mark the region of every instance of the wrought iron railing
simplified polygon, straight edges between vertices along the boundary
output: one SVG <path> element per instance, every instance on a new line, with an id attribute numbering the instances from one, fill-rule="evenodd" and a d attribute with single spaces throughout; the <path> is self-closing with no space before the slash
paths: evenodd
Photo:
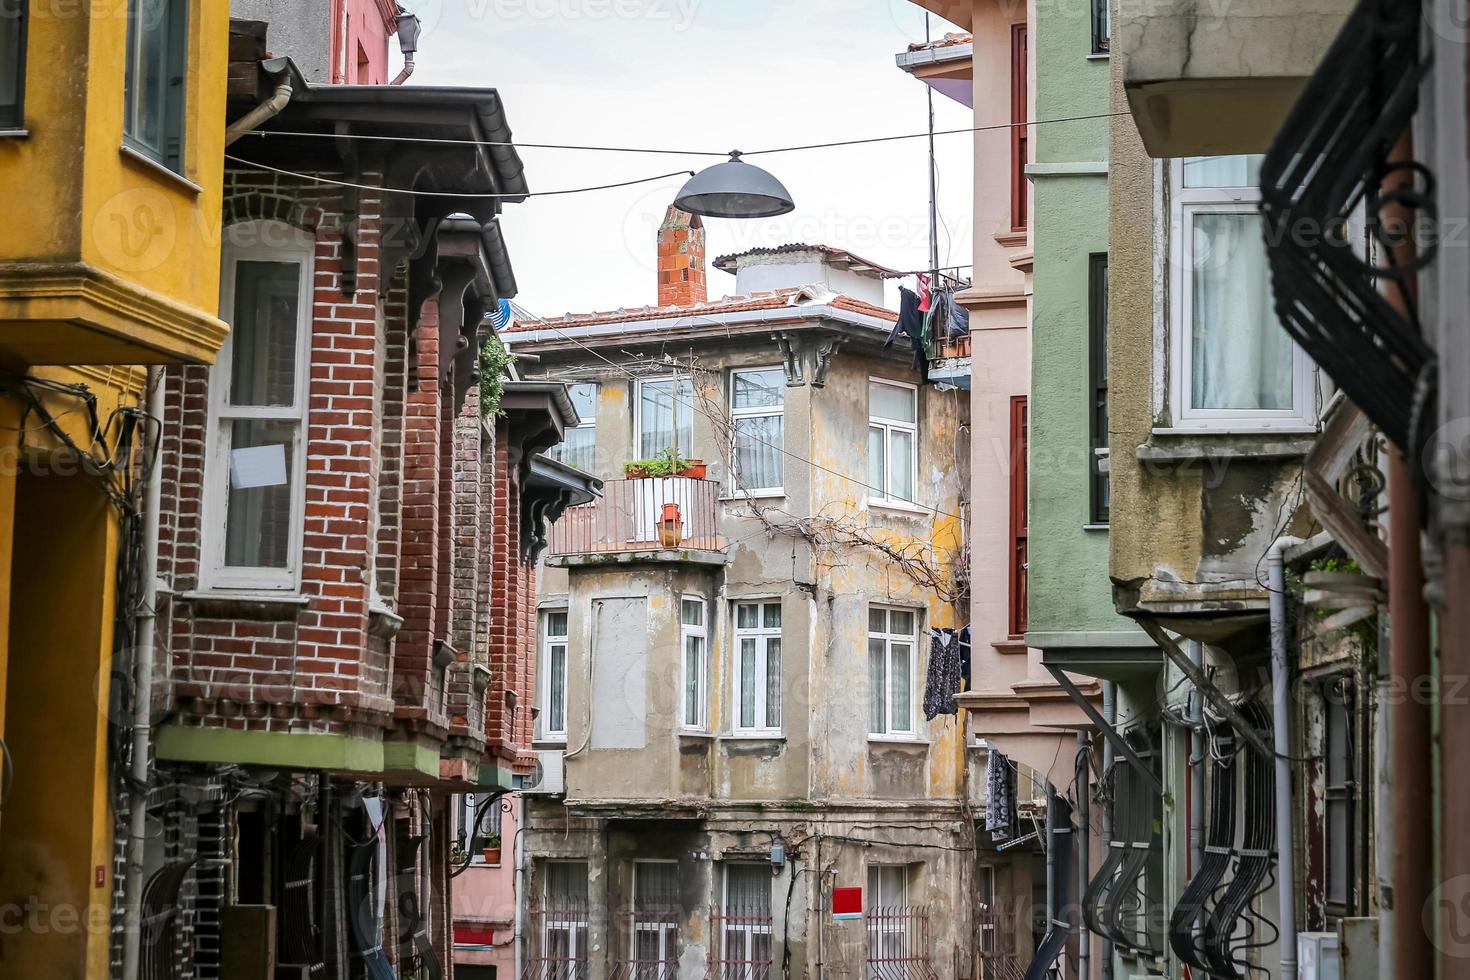
<path id="1" fill-rule="evenodd" d="M 710 916 L 711 950 L 707 980 L 770 980 L 772 969 L 772 917 L 769 907 L 729 907 L 712 909 Z"/>
<path id="2" fill-rule="evenodd" d="M 679 928 L 684 916 L 676 906 L 657 906 L 637 909 L 619 916 L 619 931 L 627 944 L 627 955 L 613 964 L 610 980 L 677 980 L 679 973 Z"/>
<path id="3" fill-rule="evenodd" d="M 1015 914 L 992 908 L 981 907 L 974 916 L 976 954 L 978 959 L 977 977 L 981 980 L 1023 980 L 1024 974 L 1016 952 L 1017 919 Z"/>
<path id="4" fill-rule="evenodd" d="M 670 548 L 713 551 L 723 550 L 725 543 L 718 528 L 720 485 L 713 481 L 677 477 L 606 481 L 601 498 L 591 503 L 567 509 L 550 531 L 548 554 L 554 557 Z M 671 504 L 677 508 L 677 515 L 666 507 Z"/>
<path id="5" fill-rule="evenodd" d="M 871 909 L 865 913 L 867 939 L 866 980 L 939 980 L 931 962 L 932 942 L 929 926 L 929 910 L 923 906 L 896 906 Z"/>
<path id="6" fill-rule="evenodd" d="M 1420 240 L 1417 258 L 1407 264 L 1394 261 L 1395 241 L 1414 232 L 1383 220 L 1386 206 L 1404 206 L 1423 216 L 1433 216 L 1433 182 L 1428 170 L 1418 163 L 1388 163 L 1390 152 L 1417 111 L 1418 87 L 1428 67 L 1419 54 L 1420 0 L 1360 0 L 1287 118 L 1261 168 L 1262 209 L 1277 315 L 1294 340 L 1397 445 L 1414 455 L 1421 449 L 1434 415 L 1434 352 L 1421 336 L 1408 285 L 1414 273 L 1433 257 L 1432 244 Z M 1387 259 L 1377 266 L 1361 256 L 1346 230 L 1365 201 L 1367 227 Z M 1409 314 L 1401 313 L 1378 288 L 1384 279 L 1395 282 Z M 1379 188 L 1390 175 L 1400 179 L 1398 189 L 1384 195 Z"/>

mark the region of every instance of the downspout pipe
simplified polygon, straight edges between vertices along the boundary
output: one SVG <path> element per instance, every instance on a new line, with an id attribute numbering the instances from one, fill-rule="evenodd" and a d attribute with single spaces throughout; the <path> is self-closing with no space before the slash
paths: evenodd
<path id="1" fill-rule="evenodd" d="M 1103 696 L 1103 716 L 1108 726 L 1115 726 L 1118 718 L 1117 703 L 1117 686 L 1115 681 L 1104 681 L 1102 686 Z M 1101 953 L 1102 959 L 1101 970 L 1102 980 L 1113 980 L 1114 974 L 1113 956 L 1114 952 L 1112 939 L 1104 938 Z M 1103 806 L 1101 812 L 1101 839 L 1105 854 L 1112 838 L 1112 806 Z M 1106 773 L 1111 767 L 1114 760 L 1112 743 L 1104 738 L 1103 743 L 1103 768 Z"/>
<path id="2" fill-rule="evenodd" d="M 123 918 L 123 980 L 135 980 L 139 977 L 141 946 L 142 907 L 147 839 L 148 788 L 150 783 L 152 744 L 151 710 L 156 636 L 156 618 L 159 535 L 161 508 L 161 458 L 156 458 L 145 489 L 144 530 L 141 603 L 133 652 L 134 680 L 128 830 L 126 843 Z M 153 424 L 161 426 L 165 408 L 165 369 L 157 366 L 148 369 L 148 413 Z M 145 450 L 158 451 L 158 446 L 147 447 L 145 439 Z"/>
<path id="3" fill-rule="evenodd" d="M 1204 709 L 1204 693 L 1196 688 L 1191 694 L 1189 718 L 1192 727 L 1190 735 L 1190 839 L 1191 857 L 1190 876 L 1197 874 L 1203 863 L 1205 832 L 1205 764 L 1206 750 L 1203 731 Z M 1204 645 L 1198 641 L 1191 641 L 1190 659 L 1202 675 L 1204 669 Z"/>
<path id="4" fill-rule="evenodd" d="M 413 73 L 415 69 L 415 54 L 410 52 L 404 54 L 404 64 L 401 70 L 389 84 L 397 86 L 404 84 Z"/>
<path id="5" fill-rule="evenodd" d="M 1291 684 L 1289 654 L 1284 553 L 1289 548 L 1302 542 L 1300 538 L 1282 535 L 1272 544 L 1267 554 L 1270 622 L 1271 667 L 1273 695 L 1273 724 L 1277 866 L 1279 910 L 1280 976 L 1285 978 L 1297 977 L 1297 941 L 1295 891 L 1295 868 L 1293 850 L 1293 811 L 1290 726 Z"/>
<path id="6" fill-rule="evenodd" d="M 1079 731 L 1076 735 L 1077 751 L 1076 770 L 1077 782 L 1077 844 L 1076 851 L 1078 860 L 1076 913 L 1075 927 L 1078 939 L 1078 951 L 1077 956 L 1079 980 L 1090 980 L 1091 936 L 1081 915 L 1081 901 L 1086 892 L 1090 877 L 1090 745 L 1086 733 Z"/>
<path id="7" fill-rule="evenodd" d="M 287 74 L 277 86 L 272 96 L 261 103 L 227 127 L 225 145 L 230 146 L 265 122 L 273 118 L 283 111 L 293 96 L 294 91 Z"/>

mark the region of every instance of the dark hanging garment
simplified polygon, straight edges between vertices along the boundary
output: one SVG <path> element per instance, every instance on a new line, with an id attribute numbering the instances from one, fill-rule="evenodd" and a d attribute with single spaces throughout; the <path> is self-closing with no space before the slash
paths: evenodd
<path id="1" fill-rule="evenodd" d="M 941 715 L 955 715 L 959 709 L 954 696 L 960 690 L 961 676 L 960 645 L 954 629 L 931 630 L 931 647 L 928 666 L 924 704 L 925 718 L 931 721 Z"/>
<path id="2" fill-rule="evenodd" d="M 919 296 L 904 287 L 900 287 L 900 309 L 899 318 L 884 345 L 885 349 L 891 346 L 900 334 L 909 337 L 914 350 L 914 367 L 919 371 L 924 382 L 928 381 L 927 368 L 928 364 L 923 337 L 925 318 L 919 307 Z"/>
<path id="3" fill-rule="evenodd" d="M 965 626 L 960 630 L 958 635 L 960 655 L 961 673 L 961 690 L 973 690 L 972 672 L 971 626 Z"/>
<path id="4" fill-rule="evenodd" d="M 1014 767 L 1004 755 L 992 747 L 988 752 L 986 782 L 985 828 L 992 836 L 993 840 L 1000 841 L 1010 838 L 1016 814 L 1016 783 Z"/>
<path id="5" fill-rule="evenodd" d="M 970 330 L 969 311 L 951 296 L 948 325 L 948 339 L 952 341 L 969 334 Z"/>

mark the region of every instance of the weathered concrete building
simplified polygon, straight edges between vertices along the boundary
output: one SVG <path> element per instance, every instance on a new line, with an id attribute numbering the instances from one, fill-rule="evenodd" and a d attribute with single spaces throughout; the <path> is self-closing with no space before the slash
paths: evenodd
<path id="1" fill-rule="evenodd" d="M 671 208 L 659 236 L 660 305 L 542 321 L 508 336 L 517 351 L 536 354 L 545 377 L 570 384 L 585 426 L 562 453 L 608 481 L 601 501 L 569 512 L 552 534 L 539 583 L 540 663 L 537 720 L 540 781 L 528 787 L 523 834 L 529 880 L 523 912 L 523 976 L 767 977 L 780 968 L 836 976 L 969 976 L 969 916 L 974 841 L 966 805 L 965 738 L 952 699 L 960 678 L 958 637 L 967 601 L 962 582 L 967 398 L 921 385 L 905 344 L 885 350 L 896 316 L 882 306 L 882 269 L 839 249 L 796 245 L 722 258 L 742 294 L 707 302 L 700 220 Z M 859 888 L 863 922 L 836 917 Z"/>

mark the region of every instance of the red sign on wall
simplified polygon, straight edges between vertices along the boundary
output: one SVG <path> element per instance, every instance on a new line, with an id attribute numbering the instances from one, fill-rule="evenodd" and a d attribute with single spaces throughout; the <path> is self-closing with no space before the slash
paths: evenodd
<path id="1" fill-rule="evenodd" d="M 835 887 L 832 893 L 832 912 L 834 920 L 850 920 L 862 918 L 862 887 Z"/>

